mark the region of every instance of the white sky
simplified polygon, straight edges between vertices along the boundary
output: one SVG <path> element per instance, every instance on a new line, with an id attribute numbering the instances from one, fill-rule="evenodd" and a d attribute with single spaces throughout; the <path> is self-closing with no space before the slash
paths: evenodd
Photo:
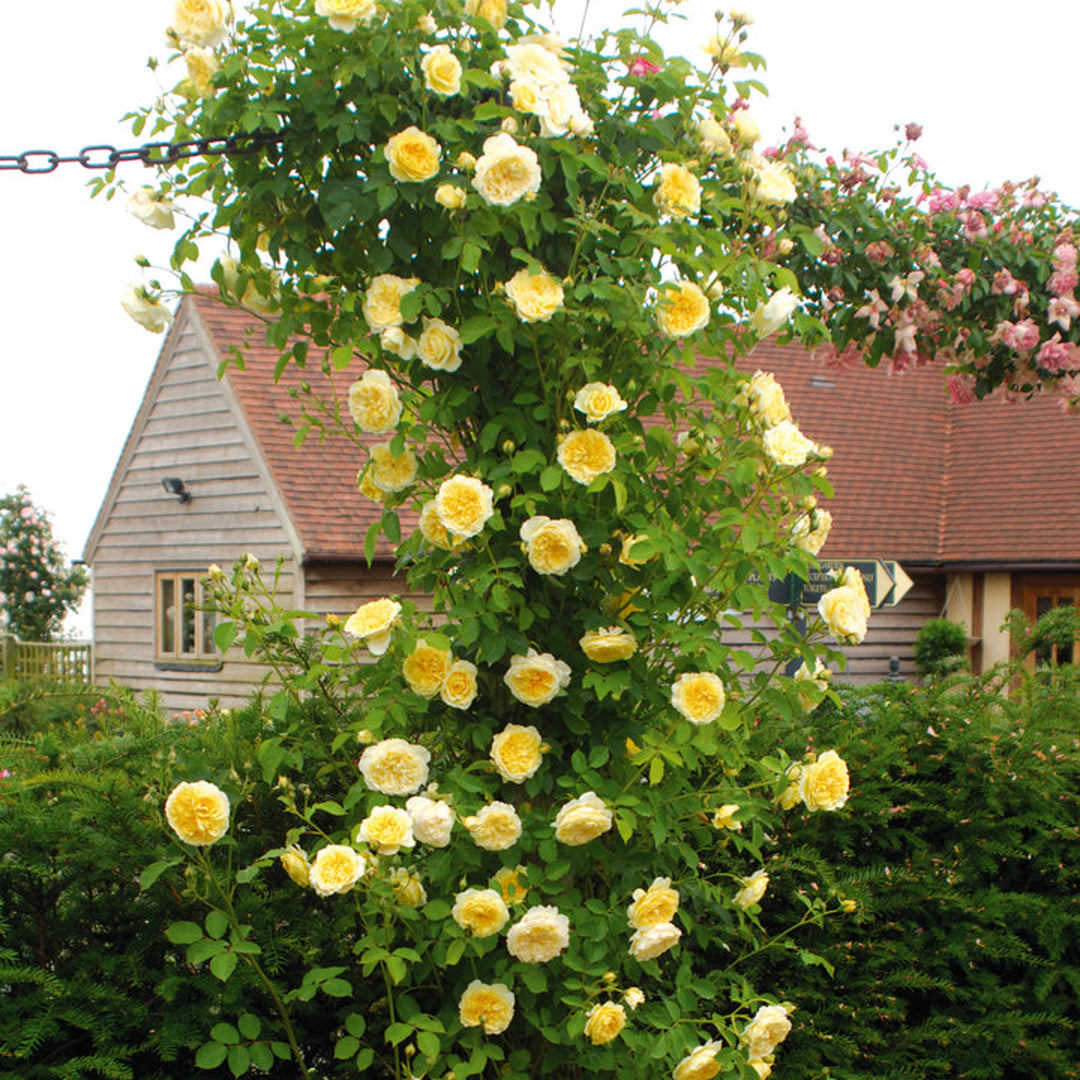
<path id="1" fill-rule="evenodd" d="M 765 56 L 770 100 L 753 106 L 768 145 L 800 114 L 814 142 L 838 154 L 845 147 L 872 150 L 891 144 L 894 124 L 918 121 L 926 130 L 918 149 L 946 184 L 980 187 L 1038 174 L 1071 205 L 1080 205 L 1080 179 L 1070 113 L 1075 90 L 1069 49 L 1080 36 L 1080 6 L 1060 0 L 1029 0 L 1021 7 L 998 0 L 907 0 L 901 5 L 872 4 L 867 0 L 737 0 L 736 7 L 755 17 L 747 47 Z M 141 252 L 160 265 L 170 247 L 167 238 L 136 222 L 118 201 L 90 200 L 86 184 L 93 174 L 70 164 L 45 177 L 0 170 L 0 321 L 5 342 L 0 359 L 0 494 L 25 483 L 37 504 L 51 513 L 55 532 L 70 557 L 80 556 L 163 340 L 137 327 L 118 306 L 124 284 L 140 279 L 132 257 Z M 45 148 L 67 156 L 91 144 L 138 145 L 120 116 L 152 100 L 159 90 L 145 59 L 164 50 L 163 29 L 171 22 L 172 0 L 54 0 L 50 5 L 4 4 L 5 61 L 0 67 L 0 156 Z M 700 45 L 714 29 L 715 1 L 686 0 L 676 9 L 687 21 L 664 39 L 666 47 L 700 61 Z M 625 0 L 591 0 L 593 24 L 620 25 Z M 559 0 L 560 28 L 565 36 L 577 31 L 581 0 Z M 121 174 L 133 188 L 152 177 L 140 164 L 127 164 Z M 76 626 L 88 633 L 85 615 Z"/>

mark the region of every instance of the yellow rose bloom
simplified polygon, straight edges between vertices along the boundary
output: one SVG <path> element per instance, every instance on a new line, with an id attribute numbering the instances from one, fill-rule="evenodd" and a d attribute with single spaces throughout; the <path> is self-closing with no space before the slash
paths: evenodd
<path id="1" fill-rule="evenodd" d="M 562 689 L 569 685 L 571 670 L 567 664 L 548 653 L 541 654 L 531 647 L 526 655 L 513 655 L 503 680 L 516 700 L 531 707 L 539 707 L 552 701 Z"/>
<path id="2" fill-rule="evenodd" d="M 357 834 L 358 839 L 373 846 L 379 855 L 393 855 L 403 849 L 410 849 L 415 846 L 411 816 L 406 810 L 388 805 L 374 807 L 366 818 L 361 822 Z"/>
<path id="3" fill-rule="evenodd" d="M 482 1026 L 485 1033 L 491 1035 L 500 1034 L 506 1030 L 514 1016 L 515 996 L 503 983 L 486 984 L 474 979 L 468 986 L 459 1001 L 459 1020 L 463 1027 L 473 1027 Z"/>
<path id="4" fill-rule="evenodd" d="M 778 800 L 782 809 L 791 810 L 802 800 L 799 791 L 799 782 L 801 775 L 802 767 L 800 763 L 796 762 L 790 765 L 786 771 L 785 776 L 788 782 Z"/>
<path id="5" fill-rule="evenodd" d="M 639 987 L 628 987 L 623 996 L 623 999 L 627 1007 L 635 1011 L 647 999 L 644 993 Z"/>
<path id="6" fill-rule="evenodd" d="M 164 810 L 169 825 L 183 842 L 196 846 L 209 846 L 224 836 L 229 826 L 230 805 L 227 795 L 215 785 L 206 781 L 180 782 L 172 791 L 166 800 Z"/>
<path id="7" fill-rule="evenodd" d="M 569 846 L 582 846 L 610 830 L 613 824 L 613 814 L 593 791 L 587 791 L 582 796 L 572 799 L 560 809 L 553 823 L 556 840 Z"/>
<path id="8" fill-rule="evenodd" d="M 462 339 L 457 329 L 437 318 L 433 319 L 424 317 L 423 329 L 417 341 L 417 354 L 422 362 L 428 367 L 438 371 L 451 372 L 457 371 L 461 364 Z"/>
<path id="9" fill-rule="evenodd" d="M 188 78 L 195 91 L 202 97 L 209 97 L 214 93 L 213 76 L 220 67 L 216 54 L 209 48 L 194 45 L 184 49 L 184 59 L 187 70 Z"/>
<path id="10" fill-rule="evenodd" d="M 746 146 L 750 146 L 761 139 L 760 127 L 746 109 L 736 109 L 730 117 L 740 143 Z"/>
<path id="11" fill-rule="evenodd" d="M 617 389 L 613 385 L 597 382 L 589 382 L 576 393 L 573 404 L 575 409 L 584 414 L 588 423 L 598 423 L 614 413 L 625 410 L 628 403 L 622 399 Z"/>
<path id="12" fill-rule="evenodd" d="M 509 912 L 500 894 L 492 889 L 479 890 L 474 888 L 469 888 L 457 895 L 450 915 L 458 926 L 471 932 L 474 937 L 481 938 L 491 936 L 499 932 L 509 920 Z"/>
<path id="13" fill-rule="evenodd" d="M 311 865 L 306 854 L 300 846 L 293 843 L 280 856 L 281 865 L 291 880 L 300 887 L 308 887 L 310 883 L 310 873 Z"/>
<path id="14" fill-rule="evenodd" d="M 399 455 L 392 454 L 390 443 L 379 443 L 370 447 L 371 458 L 370 481 L 380 494 L 397 492 L 407 489 L 415 481 L 418 465 L 415 453 L 407 448 Z"/>
<path id="15" fill-rule="evenodd" d="M 538 159 L 534 151 L 516 143 L 512 136 L 503 131 L 485 140 L 482 156 L 476 163 L 472 184 L 488 205 L 509 206 L 524 198 L 538 193 L 542 177 Z"/>
<path id="16" fill-rule="evenodd" d="M 638 929 L 630 938 L 629 953 L 640 962 L 645 962 L 656 958 L 673 948 L 681 938 L 683 932 L 671 922 L 660 922 Z"/>
<path id="17" fill-rule="evenodd" d="M 559 955 L 569 946 L 569 919 L 551 905 L 531 908 L 521 920 L 512 927 L 507 936 L 507 950 L 513 956 L 525 963 L 545 963 Z"/>
<path id="18" fill-rule="evenodd" d="M 681 674 L 672 687 L 672 704 L 679 713 L 694 724 L 706 724 L 715 721 L 723 711 L 726 698 L 723 681 L 713 673 L 696 672 Z"/>
<path id="19" fill-rule="evenodd" d="M 608 1002 L 594 1005 L 588 1012 L 583 1034 L 588 1037 L 595 1047 L 613 1041 L 626 1026 L 626 1015 L 624 1006 Z"/>
<path id="20" fill-rule="evenodd" d="M 465 0 L 465 14 L 473 16 L 478 16 L 487 21 L 495 30 L 500 30 L 504 27 L 508 17 L 506 0 Z"/>
<path id="21" fill-rule="evenodd" d="M 200 46 L 214 46 L 224 39 L 231 14 L 231 9 L 227 0 L 176 0 L 171 28 L 181 40 Z"/>
<path id="22" fill-rule="evenodd" d="M 469 661 L 458 659 L 451 663 L 439 692 L 443 703 L 453 708 L 464 710 L 471 706 L 477 694 L 477 667 Z"/>
<path id="23" fill-rule="evenodd" d="M 509 724 L 493 737 L 490 752 L 490 756 L 503 780 L 522 784 L 536 773 L 542 762 L 541 746 L 542 742 L 539 731 L 535 727 Z"/>
<path id="24" fill-rule="evenodd" d="M 401 326 L 404 321 L 400 306 L 402 297 L 413 290 L 421 282 L 416 278 L 405 279 L 391 274 L 381 274 L 373 278 L 361 306 L 365 319 L 372 330 L 378 332 Z"/>
<path id="25" fill-rule="evenodd" d="M 463 824 L 477 846 L 490 851 L 501 851 L 512 847 L 520 837 L 522 829 L 521 821 L 514 807 L 501 801 L 495 801 L 480 809 L 476 815 L 464 818 Z"/>
<path id="26" fill-rule="evenodd" d="M 764 159 L 755 166 L 752 178 L 752 193 L 756 200 L 767 205 L 787 205 L 797 198 L 797 190 L 791 173 L 787 166 L 780 162 Z"/>
<path id="27" fill-rule="evenodd" d="M 403 664 L 403 675 L 410 689 L 421 696 L 428 698 L 435 696 L 441 689 L 449 672 L 453 659 L 450 650 L 429 645 L 422 637 L 416 643 L 412 651 Z"/>
<path id="28" fill-rule="evenodd" d="M 723 1047 L 723 1043 L 716 1041 L 711 1041 L 698 1047 L 680 1061 L 673 1071 L 673 1080 L 710 1080 L 718 1074 L 721 1066 L 716 1057 Z"/>
<path id="29" fill-rule="evenodd" d="M 366 866 L 364 858 L 350 846 L 331 844 L 321 849 L 316 855 L 310 867 L 309 882 L 314 891 L 321 897 L 349 892 L 363 874 Z"/>
<path id="30" fill-rule="evenodd" d="M 713 115 L 710 114 L 699 119 L 697 123 L 697 133 L 701 148 L 706 154 L 727 157 L 733 156 L 733 147 L 730 137 L 725 129 Z"/>
<path id="31" fill-rule="evenodd" d="M 316 0 L 315 9 L 316 15 L 327 18 L 331 28 L 343 32 L 352 32 L 359 23 L 366 23 L 372 20 L 377 13 L 377 0 Z"/>
<path id="32" fill-rule="evenodd" d="M 518 318 L 524 323 L 546 322 L 559 310 L 563 308 L 564 296 L 562 284 L 544 270 L 532 274 L 528 269 L 522 268 L 505 285 L 506 293 L 513 305 Z"/>
<path id="33" fill-rule="evenodd" d="M 362 639 L 373 655 L 382 655 L 389 645 L 392 627 L 398 622 L 401 609 L 400 603 L 386 598 L 364 603 L 345 621 L 344 630 L 348 636 Z"/>
<path id="34" fill-rule="evenodd" d="M 411 360 L 416 356 L 417 348 L 417 343 L 414 338 L 406 334 L 401 326 L 391 326 L 381 332 L 379 336 L 380 345 L 383 350 L 403 360 Z M 397 313 L 395 317 L 400 317 L 400 309 L 395 309 Z"/>
<path id="35" fill-rule="evenodd" d="M 454 184 L 447 183 L 438 186 L 435 192 L 435 201 L 446 210 L 456 211 L 465 207 L 468 195 L 464 189 Z"/>
<path id="36" fill-rule="evenodd" d="M 426 541 L 433 546 L 448 551 L 454 550 L 462 546 L 465 542 L 465 538 L 452 536 L 447 530 L 439 517 L 434 500 L 430 500 L 422 507 L 419 517 L 419 527 L 421 534 Z"/>
<path id="37" fill-rule="evenodd" d="M 531 79 L 519 78 L 511 81 L 508 88 L 511 104 L 515 110 L 532 114 L 538 114 L 543 111 L 545 103 L 545 95 L 540 85 Z"/>
<path id="38" fill-rule="evenodd" d="M 434 500 L 435 512 L 446 531 L 454 537 L 470 538 L 478 534 L 493 514 L 493 490 L 476 478 L 459 474 L 449 478 L 442 483 Z"/>
<path id="39" fill-rule="evenodd" d="M 666 163 L 661 166 L 660 178 L 654 192 L 654 202 L 660 212 L 673 218 L 680 219 L 700 213 L 701 184 L 697 177 L 683 165 L 672 163 Z"/>
<path id="40" fill-rule="evenodd" d="M 785 1040 L 792 1027 L 787 1011 L 782 1005 L 767 1005 L 760 1007 L 741 1035 L 740 1044 L 748 1048 L 748 1056 L 753 1059 L 767 1058 L 780 1043 Z"/>
<path id="41" fill-rule="evenodd" d="M 419 795 L 415 795 L 406 800 L 405 809 L 412 821 L 414 838 L 422 843 L 432 847 L 441 848 L 446 847 L 450 841 L 455 818 L 452 808 L 445 802 Z"/>
<path id="42" fill-rule="evenodd" d="M 628 924 L 636 930 L 662 923 L 670 923 L 679 907 L 680 899 L 679 892 L 671 887 L 671 879 L 666 877 L 657 877 L 647 890 L 639 888 L 634 891 L 632 903 L 627 908 Z"/>
<path id="43" fill-rule="evenodd" d="M 833 520 L 831 513 L 826 509 L 811 507 L 793 522 L 790 535 L 794 546 L 813 555 L 817 555 L 826 543 Z"/>
<path id="44" fill-rule="evenodd" d="M 746 397 L 751 411 L 757 421 L 764 427 L 772 427 L 782 422 L 791 420 L 791 413 L 783 389 L 772 374 L 758 370 L 749 382 L 746 389 Z"/>
<path id="45" fill-rule="evenodd" d="M 595 663 L 609 663 L 627 659 L 635 653 L 638 645 L 632 634 L 618 627 L 587 631 L 578 642 L 588 658 Z"/>
<path id="46" fill-rule="evenodd" d="M 857 909 L 857 902 L 852 899 L 843 899 L 840 904 L 841 911 L 847 914 L 854 913 Z"/>
<path id="47" fill-rule="evenodd" d="M 734 897 L 733 902 L 736 906 L 745 911 L 759 902 L 765 894 L 769 883 L 769 875 L 763 870 L 759 869 L 749 876 L 740 879 L 741 887 Z"/>
<path id="48" fill-rule="evenodd" d="M 871 610 L 861 575 L 855 568 L 847 567 L 841 585 L 826 592 L 819 600 L 818 609 L 830 633 L 842 644 L 859 644 L 866 635 Z"/>
<path id="49" fill-rule="evenodd" d="M 396 900 L 405 907 L 414 908 L 421 908 L 427 901 L 427 895 L 418 874 L 410 872 L 401 866 L 391 870 L 388 881 L 392 888 Z"/>
<path id="50" fill-rule="evenodd" d="M 389 795 L 403 795 L 415 793 L 428 782 L 428 768 L 431 752 L 421 745 L 411 744 L 400 738 L 390 738 L 367 747 L 359 759 L 358 766 L 368 789 Z"/>
<path id="51" fill-rule="evenodd" d="M 455 160 L 455 165 L 460 169 L 466 172 L 470 172 L 474 170 L 477 164 L 477 160 L 474 155 L 466 151 L 461 151 Z"/>
<path id="52" fill-rule="evenodd" d="M 357 473 L 357 484 L 359 492 L 367 498 L 378 503 L 385 502 L 386 493 L 375 484 L 372 473 L 372 467 L 370 462 Z"/>
<path id="53" fill-rule="evenodd" d="M 523 549 L 531 566 L 540 574 L 559 576 L 567 572 L 578 564 L 582 555 L 587 549 L 572 522 L 567 519 L 551 519 L 543 515 L 537 515 L 530 518 L 520 526 L 519 534 L 523 542 Z"/>
<path id="54" fill-rule="evenodd" d="M 798 297 L 788 285 L 771 294 L 767 301 L 757 307 L 751 316 L 750 327 L 756 334 L 759 341 L 774 333 L 786 324 L 799 302 Z"/>
<path id="55" fill-rule="evenodd" d="M 462 64 L 451 51 L 448 45 L 440 44 L 432 47 L 422 58 L 421 69 L 425 78 L 425 88 L 440 96 L 447 97 L 456 95 L 460 92 L 462 76 Z"/>
<path id="56" fill-rule="evenodd" d="M 422 182 L 431 178 L 438 173 L 442 149 L 435 139 L 412 125 L 388 139 L 384 152 L 392 178 L 400 182 Z"/>
<path id="57" fill-rule="evenodd" d="M 656 317 L 661 332 L 668 337 L 675 339 L 681 339 L 705 327 L 708 323 L 710 316 L 709 302 L 703 291 L 693 282 L 684 281 L 666 286 L 662 289 Z"/>
<path id="58" fill-rule="evenodd" d="M 813 687 L 823 694 L 828 688 L 832 673 L 829 669 L 820 659 L 816 659 L 813 671 L 803 662 L 799 669 L 795 672 L 794 679 L 800 705 L 806 713 L 812 712 L 820 703 L 822 698 L 809 689 Z"/>
<path id="59" fill-rule="evenodd" d="M 734 819 L 734 815 L 740 810 L 739 804 L 723 804 L 715 813 L 712 820 L 713 826 L 718 829 L 726 829 L 737 832 L 741 832 L 743 828 L 743 823 Z"/>
<path id="60" fill-rule="evenodd" d="M 351 417 L 361 430 L 370 434 L 386 434 L 394 431 L 401 417 L 402 405 L 398 391 L 385 371 L 370 369 L 350 386 L 348 394 L 348 406 Z"/>
<path id="61" fill-rule="evenodd" d="M 748 1065 L 757 1073 L 759 1080 L 768 1080 L 772 1072 L 772 1068 L 770 1064 L 764 1061 L 755 1059 L 748 1061 Z"/>
<path id="62" fill-rule="evenodd" d="M 502 867 L 493 875 L 493 879 L 498 885 L 504 902 L 509 905 L 516 905 L 523 902 L 529 890 L 522 882 L 527 874 L 526 867 L 519 865 L 513 868 Z"/>
<path id="63" fill-rule="evenodd" d="M 616 463 L 616 453 L 611 440 L 603 433 L 594 429 L 586 429 L 571 432 L 561 439 L 557 451 L 557 460 L 560 465 L 573 480 L 586 486 L 597 477 L 611 471 Z"/>
<path id="64" fill-rule="evenodd" d="M 129 286 L 121 296 L 120 303 L 126 313 L 141 326 L 153 333 L 162 333 L 173 321 L 174 317 L 172 312 L 159 298 L 155 298 L 142 286 Z"/>
<path id="65" fill-rule="evenodd" d="M 829 750 L 819 756 L 815 762 L 802 766 L 799 782 L 799 794 L 807 809 L 812 812 L 818 810 L 833 811 L 845 805 L 849 794 L 850 780 L 847 765 L 834 750 Z"/>
<path id="66" fill-rule="evenodd" d="M 795 423 L 791 421 L 783 421 L 765 430 L 762 436 L 762 446 L 767 456 L 777 465 L 785 467 L 800 467 L 805 464 L 809 457 L 819 451 L 817 445 L 803 435 Z"/>

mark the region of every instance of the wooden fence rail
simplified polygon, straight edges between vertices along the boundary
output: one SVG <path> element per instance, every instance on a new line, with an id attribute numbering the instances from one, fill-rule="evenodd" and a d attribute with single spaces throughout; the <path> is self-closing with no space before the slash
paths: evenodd
<path id="1" fill-rule="evenodd" d="M 93 643 L 74 641 L 44 643 L 34 642 L 23 642 L 11 635 L 0 637 L 0 677 L 17 681 L 50 680 L 85 683 L 92 683 L 94 674 Z"/>

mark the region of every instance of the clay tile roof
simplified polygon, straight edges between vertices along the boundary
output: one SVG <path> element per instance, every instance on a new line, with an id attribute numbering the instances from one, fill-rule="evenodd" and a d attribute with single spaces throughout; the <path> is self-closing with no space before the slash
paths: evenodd
<path id="1" fill-rule="evenodd" d="M 332 437 L 320 442 L 316 431 L 299 448 L 293 444 L 296 428 L 281 421 L 280 415 L 299 416 L 299 403 L 288 393 L 306 380 L 319 395 L 328 397 L 332 382 L 320 371 L 315 348 L 308 369 L 302 371 L 290 363 L 276 384 L 272 375 L 280 353 L 265 342 L 264 323 L 251 315 L 201 295 L 194 298 L 203 323 L 222 359 L 228 358 L 235 347 L 243 351 L 244 371 L 230 365 L 225 376 L 263 453 L 266 462 L 301 539 L 305 559 L 362 559 L 367 528 L 381 517 L 381 507 L 358 492 L 356 476 L 367 457 L 345 437 Z M 335 380 L 340 397 L 359 373 L 357 368 L 341 373 Z M 376 558 L 392 558 L 392 548 L 381 535 Z M 371 436 L 371 442 L 385 441 Z"/>
<path id="2" fill-rule="evenodd" d="M 797 422 L 809 437 L 833 447 L 835 453 L 827 468 L 836 493 L 831 503 L 835 521 L 825 553 L 829 558 L 880 556 L 918 565 L 953 567 L 984 564 L 1019 565 L 1080 563 L 1080 499 L 1072 494 L 1068 480 L 1073 463 L 1080 461 L 1080 418 L 1065 414 L 1051 397 L 1010 404 L 992 400 L 958 407 L 947 398 L 941 368 L 932 366 L 893 376 L 880 369 L 829 369 L 811 359 L 803 349 L 765 344 L 739 363 L 745 371 L 771 370 L 783 385 Z"/>
<path id="3" fill-rule="evenodd" d="M 932 366 L 892 377 L 882 370 L 825 368 L 799 347 L 765 343 L 738 364 L 744 371 L 770 370 L 783 385 L 797 423 L 810 438 L 835 450 L 827 468 L 836 494 L 828 504 L 835 521 L 825 553 L 829 558 L 884 557 L 918 567 L 1080 563 L 1080 500 L 1071 492 L 1071 469 L 1080 458 L 1080 419 L 1064 414 L 1050 398 L 1011 405 L 990 401 L 958 408 L 947 399 L 940 369 Z M 278 350 L 266 345 L 260 320 L 201 295 L 194 302 L 222 359 L 236 346 L 244 350 L 245 372 L 230 366 L 227 377 L 299 533 L 307 559 L 361 559 L 367 527 L 380 517 L 380 508 L 357 491 L 356 474 L 365 457 L 346 438 L 310 439 L 299 448 L 293 445 L 294 428 L 279 421 L 280 414 L 298 415 L 298 404 L 288 393 L 306 379 L 317 390 L 330 388 L 315 362 L 304 373 L 290 364 L 276 384 L 272 378 Z M 337 377 L 339 395 L 359 373 L 352 370 Z M 392 558 L 391 548 L 381 536 L 377 558 Z"/>

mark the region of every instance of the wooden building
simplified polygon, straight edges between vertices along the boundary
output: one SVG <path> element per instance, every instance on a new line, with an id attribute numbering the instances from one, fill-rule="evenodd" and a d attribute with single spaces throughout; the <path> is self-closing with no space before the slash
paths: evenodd
<path id="1" fill-rule="evenodd" d="M 371 568 L 363 558 L 364 535 L 380 509 L 357 491 L 356 474 L 363 455 L 344 438 L 293 446 L 295 429 L 280 421 L 298 410 L 292 395 L 304 379 L 325 392 L 322 375 L 290 366 L 277 384 L 272 377 L 279 353 L 265 344 L 262 323 L 205 295 L 185 298 L 167 337 L 87 545 L 85 559 L 92 568 L 97 679 L 158 691 L 168 708 L 204 708 L 208 696 L 238 705 L 264 673 L 234 648 L 223 658 L 213 647 L 212 625 L 198 608 L 202 578 L 212 562 L 227 567 L 247 552 L 268 568 L 283 559 L 280 599 L 294 609 L 346 615 L 368 598 L 404 592 L 404 582 L 393 579 L 392 553 L 382 540 Z M 969 626 L 976 671 L 1009 655 L 1001 624 L 1011 606 L 1035 612 L 1080 599 L 1080 505 L 1059 477 L 1080 451 L 1080 423 L 1048 400 L 1009 406 L 988 402 L 961 408 L 949 403 L 938 368 L 892 377 L 878 370 L 827 370 L 798 349 L 765 344 L 742 363 L 747 370 L 771 370 L 784 387 L 797 420 L 807 436 L 833 447 L 834 527 L 822 558 L 849 560 L 878 557 L 898 561 L 915 583 L 899 605 L 874 611 L 866 642 L 848 652 L 848 667 L 837 681 L 870 682 L 884 677 L 894 656 L 904 677 L 913 677 L 913 637 L 927 620 L 944 614 Z M 243 349 L 244 370 L 217 371 L 236 348 Z M 355 375 L 342 376 L 339 393 Z"/>

